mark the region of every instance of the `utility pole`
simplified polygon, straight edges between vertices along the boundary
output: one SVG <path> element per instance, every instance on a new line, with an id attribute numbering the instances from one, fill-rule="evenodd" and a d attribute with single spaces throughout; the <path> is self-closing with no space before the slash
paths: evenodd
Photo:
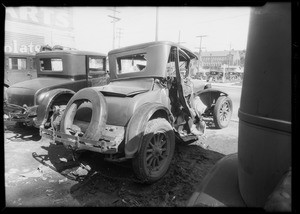
<path id="1" fill-rule="evenodd" d="M 200 62 L 201 60 L 201 64 L 202 66 L 201 53 L 201 48 L 202 42 L 202 38 L 208 36 L 206 35 L 200 35 L 195 37 L 199 37 L 200 39 L 200 46 L 198 47 L 199 49 L 199 53 L 198 66 L 199 72 L 200 70 Z M 205 77 L 205 72 L 204 75 Z"/>
<path id="2" fill-rule="evenodd" d="M 179 45 L 184 43 L 186 42 L 182 42 L 180 41 L 181 31 L 179 29 L 178 42 Z"/>
<path id="3" fill-rule="evenodd" d="M 158 7 L 156 7 L 156 24 L 155 37 L 155 41 L 158 41 L 158 23 L 159 25 L 158 17 Z"/>
<path id="4" fill-rule="evenodd" d="M 115 47 L 115 24 L 116 22 L 121 20 L 121 18 L 116 17 L 116 12 L 119 13 L 121 13 L 115 9 L 117 8 L 115 7 L 112 9 L 108 9 L 113 11 L 113 15 L 108 15 L 109 17 L 113 19 L 111 23 L 113 23 L 113 42 L 112 49 L 116 48 Z"/>
<path id="5" fill-rule="evenodd" d="M 227 68 L 227 72 L 231 71 L 229 69 L 231 58 L 231 44 L 230 42 L 229 47 L 228 62 Z M 223 74 L 222 82 L 226 82 L 225 81 L 226 77 L 225 79 L 226 70 L 225 72 L 225 67 L 224 65 Z"/>
<path id="6" fill-rule="evenodd" d="M 118 45 L 118 48 L 120 48 L 120 43 L 121 37 L 123 33 L 123 31 L 122 33 L 123 28 L 117 28 L 118 32 L 117 30 Z"/>

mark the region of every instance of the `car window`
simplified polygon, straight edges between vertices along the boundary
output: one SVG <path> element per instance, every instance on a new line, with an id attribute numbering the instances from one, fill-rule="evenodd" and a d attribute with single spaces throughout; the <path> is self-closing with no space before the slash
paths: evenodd
<path id="1" fill-rule="evenodd" d="M 104 58 L 96 57 L 88 57 L 89 65 L 89 71 L 96 71 L 94 72 L 100 71 L 104 71 L 105 69 L 105 60 Z"/>
<path id="2" fill-rule="evenodd" d="M 170 76 L 174 77 L 176 76 L 175 67 L 175 58 L 176 60 L 175 55 L 176 57 L 175 52 L 176 50 L 175 49 L 171 49 L 168 60 L 167 65 L 166 71 L 167 69 L 167 75 Z"/>
<path id="3" fill-rule="evenodd" d="M 41 71 L 47 71 L 58 72 L 62 72 L 63 70 L 63 64 L 62 59 L 56 58 L 42 58 L 41 60 L 40 58 L 40 63 Z"/>
<path id="4" fill-rule="evenodd" d="M 137 72 L 142 72 L 146 70 L 147 64 L 146 54 L 144 53 L 138 53 L 136 54 L 129 55 L 118 57 L 117 60 L 117 68 L 118 74 L 128 73 Z"/>
<path id="5" fill-rule="evenodd" d="M 9 58 L 9 69 L 12 70 L 26 70 L 27 67 L 26 58 L 10 57 Z"/>

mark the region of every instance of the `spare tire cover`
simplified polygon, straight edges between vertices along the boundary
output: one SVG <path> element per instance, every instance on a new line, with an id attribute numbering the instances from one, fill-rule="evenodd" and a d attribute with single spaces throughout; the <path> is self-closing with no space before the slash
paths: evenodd
<path id="1" fill-rule="evenodd" d="M 105 98 L 101 92 L 93 88 L 84 88 L 77 92 L 69 101 L 66 107 L 66 109 L 63 115 L 60 126 L 61 126 L 60 131 L 67 134 L 71 133 L 67 130 L 72 126 L 76 112 L 78 108 L 84 100 L 89 100 L 92 104 L 92 115 L 90 123 L 86 131 L 83 136 L 83 138 L 94 140 L 99 140 L 100 136 L 101 138 L 102 131 L 105 127 L 107 119 L 107 106 Z"/>

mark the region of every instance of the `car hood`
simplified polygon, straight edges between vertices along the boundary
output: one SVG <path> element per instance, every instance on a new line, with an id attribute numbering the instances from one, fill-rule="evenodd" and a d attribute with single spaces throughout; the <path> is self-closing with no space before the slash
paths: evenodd
<path id="1" fill-rule="evenodd" d="M 23 106 L 23 104 L 30 106 L 34 105 L 34 97 L 39 90 L 47 90 L 47 89 L 52 87 L 53 86 L 57 86 L 61 84 L 65 84 L 72 81 L 72 80 L 68 79 L 54 78 L 44 77 L 40 77 L 42 78 L 38 78 L 21 82 L 14 84 L 8 88 L 6 92 L 7 92 L 8 101 L 9 103 L 18 105 Z"/>
<path id="2" fill-rule="evenodd" d="M 57 78 L 49 77 L 41 77 L 21 82 L 11 85 L 10 88 L 19 88 L 28 89 L 32 91 L 36 91 L 42 88 L 49 87 L 56 85 L 64 84 L 73 81 L 70 79 Z"/>

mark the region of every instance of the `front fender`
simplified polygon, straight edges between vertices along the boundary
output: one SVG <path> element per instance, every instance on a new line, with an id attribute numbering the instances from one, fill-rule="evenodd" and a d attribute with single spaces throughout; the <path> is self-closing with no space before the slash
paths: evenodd
<path id="1" fill-rule="evenodd" d="M 214 104 L 220 96 L 228 96 L 228 94 L 222 91 L 212 88 L 208 88 L 203 90 L 202 90 L 195 93 L 195 95 L 200 97 L 201 100 L 208 108 L 212 106 L 212 104 Z"/>
<path id="2" fill-rule="evenodd" d="M 172 122 L 172 115 L 168 108 L 159 103 L 145 103 L 137 109 L 131 118 L 129 122 L 126 130 L 125 143 L 125 154 L 126 158 L 132 158 L 137 151 L 139 151 L 141 142 L 147 123 L 151 118 L 154 114 L 156 114 L 160 116 L 166 116 L 168 121 Z"/>
<path id="3" fill-rule="evenodd" d="M 62 88 L 58 88 L 47 92 L 43 99 L 39 105 L 37 109 L 37 116 L 34 120 L 34 123 L 36 127 L 38 127 L 46 122 L 50 109 L 51 105 L 55 99 L 57 97 L 62 94 L 69 94 L 74 95 L 75 93 L 74 91 L 67 89 Z"/>

